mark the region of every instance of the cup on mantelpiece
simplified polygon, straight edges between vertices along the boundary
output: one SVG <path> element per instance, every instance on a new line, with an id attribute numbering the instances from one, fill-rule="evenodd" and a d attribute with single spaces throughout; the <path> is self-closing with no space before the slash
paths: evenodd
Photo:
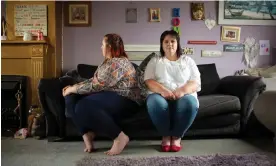
<path id="1" fill-rule="evenodd" d="M 7 40 L 7 36 L 1 36 L 1 40 Z"/>
<path id="2" fill-rule="evenodd" d="M 31 41 L 32 39 L 32 33 L 28 31 L 25 31 L 23 35 L 23 41 Z"/>

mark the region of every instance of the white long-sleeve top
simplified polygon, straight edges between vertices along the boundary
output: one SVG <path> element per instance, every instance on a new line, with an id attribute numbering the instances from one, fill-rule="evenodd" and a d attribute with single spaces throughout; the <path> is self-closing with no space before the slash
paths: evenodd
<path id="1" fill-rule="evenodd" d="M 182 55 L 179 59 L 175 61 L 171 61 L 164 57 L 157 56 L 152 58 L 147 65 L 144 75 L 144 80 L 153 79 L 168 89 L 172 91 L 184 85 L 189 81 L 191 80 L 195 81 L 198 85 L 197 91 L 191 94 L 192 95 L 197 99 L 197 103 L 199 108 L 199 103 L 198 99 L 197 92 L 201 90 L 201 84 L 200 73 L 194 60 L 188 56 Z M 148 91 L 148 95 L 154 92 Z"/>

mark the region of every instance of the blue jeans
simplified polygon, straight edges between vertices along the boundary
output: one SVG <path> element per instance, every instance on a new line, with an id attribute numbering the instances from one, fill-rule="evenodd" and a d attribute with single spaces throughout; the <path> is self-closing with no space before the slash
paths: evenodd
<path id="1" fill-rule="evenodd" d="M 197 101 L 195 97 L 191 95 L 186 95 L 177 100 L 168 100 L 161 96 L 160 94 L 155 93 L 149 95 L 146 100 L 148 112 L 153 123 L 159 132 L 162 136 L 168 136 L 183 137 L 186 132 L 193 122 L 197 114 L 198 109 L 197 105 Z"/>
<path id="2" fill-rule="evenodd" d="M 90 131 L 95 132 L 95 134 L 101 134 L 111 138 L 111 139 L 115 139 L 119 134 L 123 130 L 119 126 L 122 119 L 126 116 L 130 115 L 133 110 L 137 107 L 137 103 L 125 97 L 119 95 L 115 92 L 102 91 L 88 95 L 82 95 L 72 94 L 65 97 L 65 101 L 67 112 L 71 117 L 75 125 L 78 129 L 82 135 Z"/>

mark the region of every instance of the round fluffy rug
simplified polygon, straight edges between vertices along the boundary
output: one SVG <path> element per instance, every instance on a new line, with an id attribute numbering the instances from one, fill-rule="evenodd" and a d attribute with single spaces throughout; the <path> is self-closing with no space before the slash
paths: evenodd
<path id="1" fill-rule="evenodd" d="M 226 166 L 276 166 L 276 159 L 275 155 L 270 155 L 254 153 L 249 154 L 231 155 L 220 154 L 201 156 L 164 156 L 142 157 L 135 157 L 137 156 L 129 157 L 123 157 L 119 156 L 99 158 L 91 156 L 88 156 L 82 159 L 81 161 L 77 162 L 77 166 L 169 166 Z"/>

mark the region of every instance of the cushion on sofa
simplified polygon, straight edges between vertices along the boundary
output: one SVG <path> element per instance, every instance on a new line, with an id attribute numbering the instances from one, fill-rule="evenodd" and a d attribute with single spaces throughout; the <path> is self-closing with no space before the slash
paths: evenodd
<path id="1" fill-rule="evenodd" d="M 149 62 L 153 57 L 158 56 L 157 54 L 153 52 L 144 59 L 136 70 L 137 74 L 138 86 L 141 90 L 141 95 L 145 97 L 147 96 L 147 90 L 144 80 L 144 74 L 146 67 Z"/>
<path id="2" fill-rule="evenodd" d="M 85 64 L 78 64 L 77 66 L 77 70 L 80 76 L 83 78 L 89 79 L 93 77 L 94 74 L 97 69 L 98 66 L 96 66 Z"/>
<path id="3" fill-rule="evenodd" d="M 216 67 L 214 63 L 210 64 L 201 64 L 196 66 L 198 67 L 200 74 L 201 72 L 201 91 L 199 92 L 198 93 L 199 96 L 204 95 L 214 94 L 219 84 L 220 79 L 216 69 Z"/>
<path id="4" fill-rule="evenodd" d="M 228 126 L 232 126 L 238 123 L 240 123 L 241 118 L 241 114 L 237 113 L 230 113 L 228 114 L 222 114 L 213 116 L 205 117 L 201 117 L 197 116 L 194 122 L 191 127 L 191 129 L 207 129 L 214 128 L 212 129 L 218 128 L 222 128 Z"/>
<path id="5" fill-rule="evenodd" d="M 241 106 L 239 98 L 235 96 L 227 95 L 205 95 L 203 96 L 199 96 L 199 101 L 200 105 L 199 110 L 197 117 L 198 118 L 200 118 L 208 116 L 216 116 L 220 114 L 235 113 L 240 113 Z"/>
<path id="6" fill-rule="evenodd" d="M 72 69 L 74 70 L 67 71 L 64 76 L 60 77 L 59 78 L 62 87 L 66 85 L 66 86 L 69 85 L 73 85 L 75 84 L 83 81 L 87 79 L 81 77 L 77 71 L 76 69 Z"/>

